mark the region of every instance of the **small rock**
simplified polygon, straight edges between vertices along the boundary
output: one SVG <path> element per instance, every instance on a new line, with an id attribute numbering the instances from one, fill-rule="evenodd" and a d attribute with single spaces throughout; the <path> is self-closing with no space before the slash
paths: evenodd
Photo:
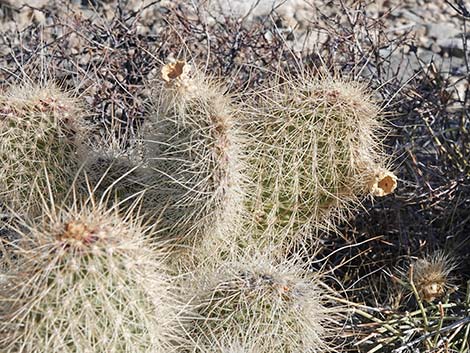
<path id="1" fill-rule="evenodd" d="M 421 63 L 425 66 L 429 65 L 431 62 L 439 66 L 442 64 L 442 57 L 432 50 L 428 50 L 423 48 L 419 48 L 417 52 L 417 56 L 419 57 Z"/>
<path id="2" fill-rule="evenodd" d="M 430 48 L 433 53 L 439 54 L 441 51 L 441 46 L 435 42 L 432 42 L 431 46 Z"/>
<path id="3" fill-rule="evenodd" d="M 266 33 L 265 31 L 264 38 L 268 41 L 266 42 L 271 43 L 273 39 L 273 35 L 271 31 L 267 31 Z"/>
<path id="4" fill-rule="evenodd" d="M 428 24 L 426 25 L 427 33 L 428 36 L 435 39 L 440 40 L 451 38 L 458 36 L 460 34 L 460 30 L 451 23 L 447 22 L 445 23 L 434 23 Z"/>
<path id="5" fill-rule="evenodd" d="M 468 82 L 465 78 L 460 78 L 455 80 L 455 92 L 453 93 L 454 97 L 463 102 L 465 100 L 465 96 L 468 88 Z"/>

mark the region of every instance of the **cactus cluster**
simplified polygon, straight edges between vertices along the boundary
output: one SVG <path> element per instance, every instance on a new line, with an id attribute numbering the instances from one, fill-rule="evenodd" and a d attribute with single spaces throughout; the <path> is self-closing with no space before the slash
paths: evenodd
<path id="1" fill-rule="evenodd" d="M 263 352 L 312 353 L 331 351 L 331 341 L 340 331 L 343 307 L 332 301 L 322 282 L 322 273 L 309 272 L 308 254 L 289 254 L 277 251 L 332 225 L 367 195 L 384 196 L 394 190 L 397 178 L 387 170 L 388 160 L 381 151 L 379 109 L 363 86 L 353 82 L 304 74 L 267 83 L 267 88 L 249 93 L 244 103 L 235 103 L 219 81 L 186 62 L 178 61 L 162 66 L 160 82 L 151 85 L 148 114 L 134 139 L 95 136 L 84 120 L 86 105 L 51 85 L 13 87 L 0 97 L 0 160 L 4 166 L 0 172 L 0 200 L 18 219 L 4 224 L 19 234 L 11 256 L 2 255 L 1 259 L 12 259 L 0 276 L 0 350 L 5 353 L 104 352 L 259 353 Z M 176 247 L 189 248 L 193 252 L 176 251 Z M 44 200 L 50 197 L 55 201 L 49 206 Z"/>

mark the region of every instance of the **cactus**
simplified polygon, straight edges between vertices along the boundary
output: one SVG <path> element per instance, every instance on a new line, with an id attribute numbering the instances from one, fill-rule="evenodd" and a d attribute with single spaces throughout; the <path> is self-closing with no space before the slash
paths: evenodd
<path id="1" fill-rule="evenodd" d="M 257 349 L 256 347 L 241 345 L 234 343 L 236 344 L 228 344 L 224 347 L 220 348 L 220 350 L 216 350 L 215 352 L 219 353 L 261 353 L 262 351 Z M 207 352 L 209 352 L 214 353 L 214 349 Z"/>
<path id="2" fill-rule="evenodd" d="M 380 110 L 364 86 L 356 82 L 323 77 L 313 77 L 305 73 L 297 77 L 286 77 L 283 82 L 270 82 L 268 88 L 258 91 L 247 105 L 247 128 L 250 132 L 251 177 L 257 186 L 250 203 L 258 228 L 267 234 L 275 234 L 282 239 L 263 238 L 269 243 L 290 243 L 313 233 L 312 229 L 331 229 L 339 220 L 343 220 L 351 208 L 364 195 L 385 196 L 396 188 L 396 177 L 386 169 L 389 160 L 381 151 L 381 136 L 382 125 L 379 118 Z"/>
<path id="3" fill-rule="evenodd" d="M 168 236 L 180 242 L 192 242 L 205 234 L 221 232 L 228 229 L 233 232 L 242 214 L 242 187 L 243 179 L 240 172 L 242 163 L 241 152 L 241 138 L 235 123 L 235 118 L 238 114 L 233 105 L 221 86 L 198 70 L 191 71 L 187 63 L 179 61 L 162 67 L 162 84 L 156 88 L 157 98 L 154 103 L 154 109 L 148 118 L 143 141 L 145 158 L 151 172 L 146 182 L 150 189 L 146 194 L 144 204 L 146 209 L 163 210 L 159 215 L 159 223 L 166 228 Z"/>
<path id="4" fill-rule="evenodd" d="M 256 344 L 254 351 L 267 352 L 324 352 L 328 350 L 328 339 L 334 331 L 332 324 L 335 320 L 340 309 L 336 306 L 326 307 L 327 300 L 319 286 L 319 280 L 305 271 L 293 260 L 285 260 L 281 262 L 274 262 L 266 255 L 245 255 L 238 260 L 224 262 L 215 266 L 213 270 L 201 269 L 194 282 L 199 287 L 193 291 L 196 296 L 195 306 L 198 310 L 199 318 L 194 320 L 191 338 L 198 350 L 204 351 L 204 347 L 213 347 L 213 341 L 221 340 L 229 335 L 236 341 L 243 342 L 250 348 L 249 342 Z"/>
<path id="5" fill-rule="evenodd" d="M 40 85 L 31 85 L 25 84 L 21 86 L 12 86 L 7 91 L 0 95 L 0 137 L 2 141 L 0 148 L 0 201 L 10 208 L 20 211 L 29 211 L 33 213 L 38 213 L 41 206 L 42 195 L 50 189 L 57 199 L 69 190 L 73 178 L 79 167 L 76 156 L 77 151 L 83 141 L 88 127 L 84 121 L 81 107 L 77 99 L 50 84 Z"/>
<path id="6" fill-rule="evenodd" d="M 15 251 L 16 265 L 6 274 L 7 282 L 0 287 L 0 351 L 4 353 L 18 353 L 91 352 L 95 353 L 120 352 L 168 352 L 175 339 L 174 334 L 178 316 L 176 310 L 178 304 L 172 291 L 172 286 L 162 263 L 164 254 L 151 245 L 146 238 L 149 228 L 144 226 L 138 218 L 126 217 L 122 219 L 114 208 L 106 210 L 98 204 L 88 201 L 80 205 L 76 204 L 71 208 L 48 212 L 42 219 L 30 224 L 26 222 L 22 240 Z"/>
<path id="7" fill-rule="evenodd" d="M 449 274 L 455 269 L 456 265 L 452 258 L 440 251 L 438 251 L 424 258 L 415 261 L 410 268 L 408 277 L 412 280 L 420 299 L 429 302 L 431 302 L 442 297 L 451 286 L 449 282 Z"/>
<path id="8" fill-rule="evenodd" d="M 199 353 L 260 353 L 265 352 L 259 349 L 259 348 L 252 338 L 247 338 L 248 342 L 240 342 L 232 337 L 228 336 L 220 339 L 214 338 L 210 345 L 202 347 L 196 347 L 190 352 Z"/>

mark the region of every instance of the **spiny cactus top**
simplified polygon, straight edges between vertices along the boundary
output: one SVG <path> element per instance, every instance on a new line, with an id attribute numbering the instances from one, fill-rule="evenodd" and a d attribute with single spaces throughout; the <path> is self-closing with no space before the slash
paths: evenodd
<path id="1" fill-rule="evenodd" d="M 237 260 L 224 262 L 211 270 L 198 270 L 200 276 L 193 282 L 200 287 L 195 290 L 197 300 L 196 305 L 200 318 L 195 320 L 191 337 L 198 347 L 206 347 L 223 338 L 231 337 L 234 342 L 240 342 L 240 350 L 245 347 L 262 352 L 324 352 L 328 350 L 327 338 L 334 333 L 332 322 L 336 321 L 339 310 L 336 306 L 326 307 L 327 301 L 318 285 L 318 279 L 311 277 L 299 266 L 292 261 L 273 262 L 268 255 L 247 255 Z"/>
<path id="2" fill-rule="evenodd" d="M 6 283 L 0 287 L 0 352 L 5 353 L 72 353 L 145 352 L 149 353 L 168 352 L 173 339 L 174 329 L 177 324 L 175 310 L 176 301 L 163 265 L 163 254 L 154 249 L 146 239 L 146 228 L 136 219 L 122 219 L 115 210 L 105 210 L 100 206 L 88 204 L 83 207 L 54 211 L 44 216 L 41 222 L 33 224 L 23 224 L 22 239 L 15 252 L 16 262 L 6 275 Z"/>
<path id="3" fill-rule="evenodd" d="M 41 202 L 41 194 L 47 193 L 48 188 L 58 197 L 69 189 L 71 182 L 77 170 L 77 159 L 76 154 L 88 128 L 83 118 L 82 108 L 78 100 L 63 92 L 53 85 L 29 85 L 25 84 L 21 86 L 13 86 L 0 95 L 0 162 L 2 166 L 0 170 L 0 201 L 15 209 L 20 210 L 28 209 L 33 212 L 37 212 Z"/>
<path id="4" fill-rule="evenodd" d="M 379 108 L 363 85 L 355 82 L 323 77 L 315 77 L 304 73 L 298 77 L 287 76 L 268 83 L 266 89 L 255 92 L 247 107 L 249 114 L 247 128 L 251 133 L 250 149 L 251 157 L 250 169 L 252 178 L 256 185 L 256 191 L 251 203 L 254 216 L 262 230 L 273 228 L 303 237 L 312 233 L 312 227 L 329 228 L 362 196 L 368 195 L 383 196 L 393 192 L 396 186 L 396 177 L 386 169 L 389 160 L 381 150 L 382 125 L 380 121 Z M 268 231 L 273 234 L 281 233 Z"/>
<path id="5" fill-rule="evenodd" d="M 241 152 L 241 138 L 237 128 L 235 118 L 238 114 L 229 96 L 225 93 L 221 85 L 186 63 L 179 61 L 162 67 L 162 79 L 156 88 L 153 110 L 145 123 L 144 153 L 149 167 L 152 171 L 149 175 L 147 184 L 151 187 L 145 198 L 146 208 L 153 207 L 157 210 L 163 210 L 159 216 L 161 224 L 167 227 L 172 237 L 176 239 L 194 239 L 201 235 L 236 226 L 241 206 L 241 186 L 243 179 L 240 172 L 242 163 Z"/>
<path id="6" fill-rule="evenodd" d="M 421 299 L 430 302 L 442 297 L 446 292 L 449 287 L 449 277 L 450 273 L 456 266 L 449 256 L 441 252 L 437 252 L 433 254 L 421 259 L 416 260 L 411 266 L 409 275 L 412 280 Z"/>

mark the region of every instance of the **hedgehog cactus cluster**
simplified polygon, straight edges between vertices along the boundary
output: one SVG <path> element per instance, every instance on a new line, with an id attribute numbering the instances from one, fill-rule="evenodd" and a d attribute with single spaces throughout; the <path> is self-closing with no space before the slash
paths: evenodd
<path id="1" fill-rule="evenodd" d="M 311 353 L 330 351 L 331 339 L 339 333 L 343 307 L 331 300 L 340 294 L 328 295 L 320 273 L 310 273 L 309 253 L 295 254 L 276 251 L 317 236 L 317 230 L 328 229 L 344 218 L 366 196 L 386 196 L 396 188 L 396 178 L 388 169 L 390 159 L 381 150 L 382 127 L 380 110 L 364 86 L 351 81 L 305 75 L 267 81 L 266 88 L 251 92 L 236 102 L 219 81 L 194 66 L 180 60 L 162 67 L 159 83 L 151 85 L 147 116 L 135 138 L 98 137 L 85 121 L 86 104 L 51 85 L 11 87 L 0 98 L 0 162 L 0 203 L 15 215 L 1 226 L 19 234 L 13 245 L 0 247 L 0 261 L 9 260 L 0 277 L 0 351 L 5 352 L 109 352 L 256 353 L 260 352 Z M 176 251 L 175 245 L 192 250 L 187 252 Z"/>

